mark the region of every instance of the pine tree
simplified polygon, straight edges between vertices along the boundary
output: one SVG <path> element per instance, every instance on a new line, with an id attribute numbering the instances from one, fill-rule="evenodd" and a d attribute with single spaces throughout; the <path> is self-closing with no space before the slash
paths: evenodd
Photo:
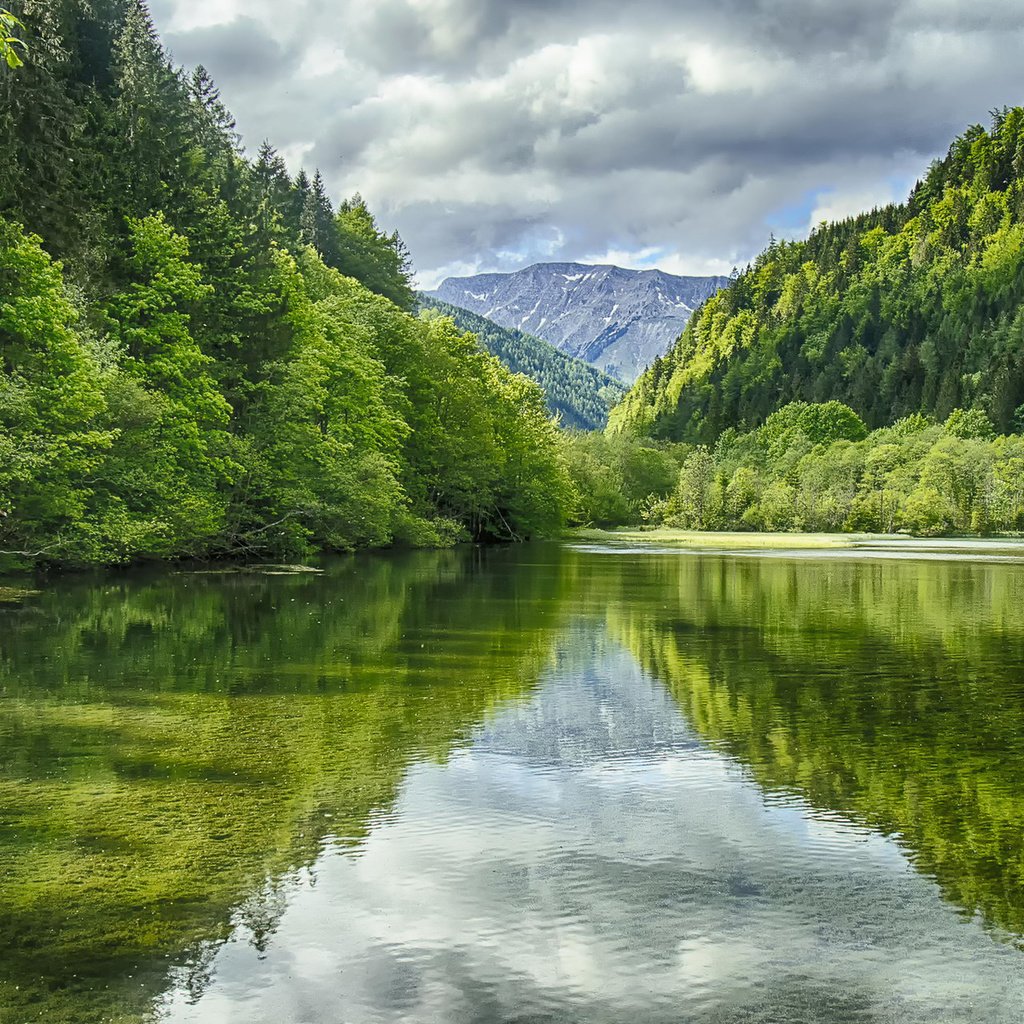
<path id="1" fill-rule="evenodd" d="M 87 158 L 88 146 L 84 138 L 89 116 L 71 80 L 75 69 L 74 22 L 78 4 L 72 0 L 24 0 L 13 7 L 25 27 L 25 35 L 31 45 L 32 57 L 16 74 L 0 74 L 0 214 L 21 222 L 45 237 L 50 251 L 60 256 L 75 251 L 81 241 L 82 206 L 75 193 L 79 167 Z"/>
<path id="2" fill-rule="evenodd" d="M 321 173 L 318 168 L 306 194 L 302 216 L 302 241 L 315 249 L 328 266 L 339 267 L 339 250 L 334 211 Z"/>
<path id="3" fill-rule="evenodd" d="M 255 243 L 262 247 L 273 241 L 283 242 L 288 235 L 286 219 L 291 199 L 292 187 L 285 163 L 275 148 L 266 139 L 260 146 L 250 177 L 255 216 Z"/>
<path id="4" fill-rule="evenodd" d="M 200 65 L 193 72 L 189 79 L 188 85 L 193 107 L 193 120 L 192 131 L 203 159 L 206 182 L 209 187 L 216 189 L 223 188 L 231 177 L 231 172 L 241 154 L 241 138 L 237 131 L 236 121 L 221 100 L 220 93 L 206 69 Z"/>
<path id="5" fill-rule="evenodd" d="M 363 282 L 372 290 L 390 299 L 402 308 L 409 309 L 414 305 L 415 298 L 411 283 L 411 261 L 404 243 L 397 232 L 387 235 L 381 231 L 362 197 L 357 194 L 341 204 L 337 217 L 337 227 L 339 235 L 339 269 Z"/>

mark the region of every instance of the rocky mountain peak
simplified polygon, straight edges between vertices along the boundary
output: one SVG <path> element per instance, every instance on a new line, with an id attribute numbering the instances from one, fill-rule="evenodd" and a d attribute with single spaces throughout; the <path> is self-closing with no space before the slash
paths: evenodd
<path id="1" fill-rule="evenodd" d="M 687 277 L 672 275 L 656 269 L 636 271 L 613 266 L 570 263 L 540 263 L 512 273 L 492 273 L 445 280 L 432 296 L 469 310 L 505 326 L 537 335 L 568 354 L 581 359 L 630 384 L 656 357 L 665 353 L 682 331 L 693 311 L 729 280 L 722 277 Z"/>

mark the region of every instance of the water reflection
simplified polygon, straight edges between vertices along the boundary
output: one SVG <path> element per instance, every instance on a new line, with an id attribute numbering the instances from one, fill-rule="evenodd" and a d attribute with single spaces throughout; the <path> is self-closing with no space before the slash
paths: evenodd
<path id="1" fill-rule="evenodd" d="M 1024 567 L 911 561 L 871 564 L 819 559 L 810 563 L 708 559 L 696 563 L 665 559 L 652 569 L 642 589 L 654 598 L 645 602 L 624 599 L 635 592 L 620 575 L 606 595 L 609 628 L 670 691 L 705 740 L 746 765 L 769 793 L 794 793 L 813 804 L 897 837 L 917 866 L 938 879 L 945 895 L 968 914 L 976 913 L 1019 936 L 1024 933 L 1024 623 Z"/>
<path id="2" fill-rule="evenodd" d="M 417 766 L 408 777 L 392 815 L 377 824 L 357 855 L 327 855 L 318 865 L 315 885 L 296 878 L 277 936 L 264 957 L 256 956 L 242 932 L 216 959 L 214 984 L 197 1002 L 173 992 L 162 1007 L 162 1019 L 175 1022 L 384 1021 L 653 1021 L 1016 1021 L 1024 992 L 1024 974 L 1016 950 L 994 944 L 981 928 L 958 917 L 892 843 L 866 829 L 814 815 L 799 801 L 768 803 L 741 766 L 705 748 L 664 691 L 628 654 L 611 652 L 602 634 L 577 630 L 563 641 L 562 666 L 551 670 L 534 700 L 504 710 L 445 766 Z"/>
<path id="3" fill-rule="evenodd" d="M 1024 566 L 943 561 L 613 554 L 539 548 L 351 559 L 316 577 L 159 575 L 63 584 L 0 614 L 0 1021 L 344 1021 L 926 1021 L 1018 1020 L 1024 984 L 1024 957 L 1012 943 L 1024 932 L 1024 620 Z"/>
<path id="4" fill-rule="evenodd" d="M 328 833 L 347 846 L 359 845 L 378 814 L 390 807 L 409 764 L 445 758 L 493 708 L 528 691 L 548 653 L 547 609 L 558 600 L 557 579 L 489 571 L 481 554 L 470 552 L 353 560 L 333 566 L 324 576 L 159 575 L 63 584 L 2 614 L 0 634 L 0 1021 L 136 1021 L 165 986 L 169 965 L 185 962 L 193 989 L 201 988 L 212 949 L 231 934 L 235 907 L 254 919 L 258 945 L 275 929 L 281 899 L 252 899 L 296 866 L 314 864 Z"/>

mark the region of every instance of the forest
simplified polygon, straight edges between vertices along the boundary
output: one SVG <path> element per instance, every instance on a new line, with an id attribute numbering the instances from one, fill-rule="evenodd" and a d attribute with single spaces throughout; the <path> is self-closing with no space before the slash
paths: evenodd
<path id="1" fill-rule="evenodd" d="M 0 56 L 0 560 L 4 566 L 117 564 L 149 559 L 240 557 L 283 558 L 390 545 L 433 546 L 557 535 L 568 524 L 662 524 L 697 529 L 990 533 L 1024 529 L 1024 109 L 997 110 L 990 129 L 973 126 L 934 164 L 906 202 L 816 229 L 805 242 L 776 242 L 699 310 L 671 352 L 655 362 L 605 419 L 622 392 L 610 379 L 533 338 L 415 294 L 410 255 L 398 233 L 384 231 L 359 194 L 334 204 L 320 171 L 293 175 L 269 141 L 248 152 L 209 72 L 174 67 L 141 0 L 22 0 L 5 13 Z"/>
<path id="2" fill-rule="evenodd" d="M 906 202 L 819 228 L 804 242 L 775 242 L 698 311 L 670 353 L 653 364 L 611 414 L 607 437 L 574 440 L 568 458 L 579 494 L 576 521 L 599 524 L 648 523 L 693 529 L 905 532 L 919 535 L 1007 533 L 1024 529 L 1024 170 L 1024 108 L 994 111 L 991 130 L 973 126 L 934 164 Z"/>
<path id="3" fill-rule="evenodd" d="M 84 565 L 185 557 L 286 556 L 391 544 L 442 545 L 461 539 L 520 539 L 560 530 L 570 494 L 554 426 L 538 385 L 508 371 L 448 318 L 416 315 L 409 254 L 398 235 L 384 232 L 358 194 L 334 206 L 321 173 L 290 175 L 282 158 L 268 142 L 247 158 L 233 119 L 203 67 L 187 72 L 172 65 L 140 0 L 21 0 L 7 13 L 0 138 L 0 548 L 6 563 Z"/>

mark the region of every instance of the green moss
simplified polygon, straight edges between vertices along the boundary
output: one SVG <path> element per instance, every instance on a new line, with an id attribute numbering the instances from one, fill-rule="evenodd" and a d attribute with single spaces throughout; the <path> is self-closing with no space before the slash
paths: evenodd
<path id="1" fill-rule="evenodd" d="M 158 576 L 66 585 L 38 596 L 29 614 L 0 620 L 0 946 L 0 1020 L 138 1021 L 166 984 L 170 966 L 197 962 L 201 949 L 226 937 L 241 905 L 259 918 L 259 893 L 272 891 L 277 879 L 314 860 L 326 843 L 355 844 L 365 835 L 373 816 L 391 806 L 411 762 L 445 758 L 499 705 L 526 695 L 548 653 L 550 592 L 545 580 L 482 574 L 474 551 L 349 560 L 320 575 Z M 273 930 L 272 913 L 259 928 Z"/>

